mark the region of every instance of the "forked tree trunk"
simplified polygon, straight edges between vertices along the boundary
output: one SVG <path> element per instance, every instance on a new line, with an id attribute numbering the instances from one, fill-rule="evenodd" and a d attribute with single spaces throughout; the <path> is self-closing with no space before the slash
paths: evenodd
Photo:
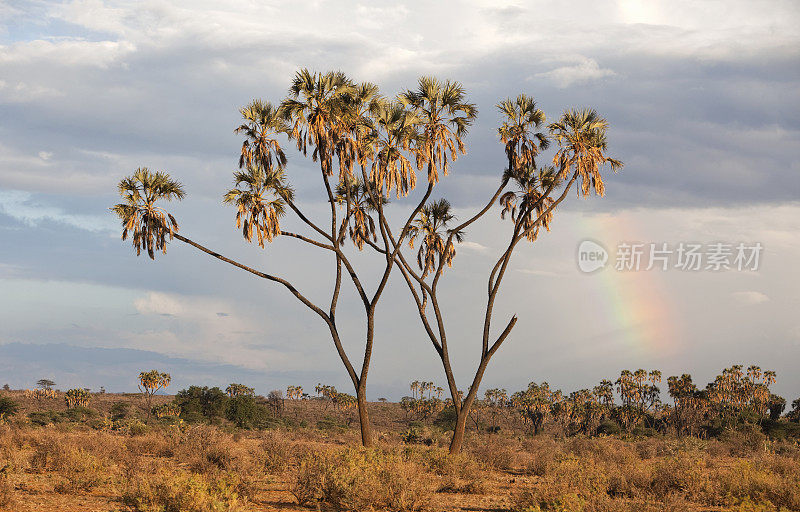
<path id="1" fill-rule="evenodd" d="M 467 422 L 469 418 L 469 414 L 475 398 L 475 392 L 469 392 L 456 412 L 457 414 L 456 424 L 449 449 L 449 453 L 453 455 L 461 453 L 464 441 Z M 482 375 L 482 371 L 477 378 L 478 384 L 473 384 L 477 390 Z"/>
<path id="2" fill-rule="evenodd" d="M 357 390 L 357 403 L 361 434 L 363 448 L 372 448 L 374 444 L 366 397 L 366 385 L 360 385 Z"/>
<path id="3" fill-rule="evenodd" d="M 457 454 L 461 452 L 463 445 L 466 427 L 466 423 L 468 418 L 468 408 L 462 408 L 461 410 L 457 415 L 456 424 L 449 449 L 449 454 Z"/>

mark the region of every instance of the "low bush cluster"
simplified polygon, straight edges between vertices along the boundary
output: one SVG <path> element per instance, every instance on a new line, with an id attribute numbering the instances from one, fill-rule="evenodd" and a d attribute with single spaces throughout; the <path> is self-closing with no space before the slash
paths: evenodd
<path id="1" fill-rule="evenodd" d="M 401 512 L 421 510 L 430 498 L 431 490 L 428 482 L 420 474 L 421 469 L 418 464 L 409 460 L 396 451 L 378 450 L 346 449 L 337 453 L 315 451 L 308 454 L 302 459 L 291 489 L 300 505 L 323 503 L 337 510 L 357 511 L 375 509 Z"/>
<path id="2" fill-rule="evenodd" d="M 662 510 L 673 506 L 686 511 L 688 502 L 710 507 L 723 507 L 727 510 L 800 510 L 800 456 L 764 453 L 763 444 L 746 437 L 711 443 L 695 440 L 648 440 L 637 442 L 629 442 L 613 439 L 572 439 L 564 443 L 535 440 L 525 444 L 531 459 L 524 467 L 526 472 L 537 477 L 536 483 L 521 490 L 515 495 L 513 510 L 520 512 L 554 511 L 637 510 Z"/>

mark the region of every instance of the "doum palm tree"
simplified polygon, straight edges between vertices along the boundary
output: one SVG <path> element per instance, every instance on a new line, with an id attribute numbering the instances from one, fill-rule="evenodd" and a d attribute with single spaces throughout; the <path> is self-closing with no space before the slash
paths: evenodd
<path id="1" fill-rule="evenodd" d="M 569 110 L 550 126 L 532 98 L 524 95 L 503 101 L 497 106 L 504 118 L 497 132 L 505 148 L 507 162 L 496 189 L 481 210 L 457 226 L 449 202 L 443 199 L 429 202 L 434 186 L 451 171 L 452 163 L 465 151 L 464 138 L 477 113 L 460 83 L 423 76 L 415 88 L 399 94 L 396 101 L 385 100 L 372 83 L 357 84 L 340 72 L 317 73 L 302 69 L 292 78 L 288 97 L 277 106 L 256 99 L 240 110 L 243 121 L 235 130 L 244 136 L 233 186 L 222 199 L 236 207 L 236 223 L 245 239 L 263 246 L 280 236 L 332 253 L 335 274 L 329 303 L 321 306 L 308 299 L 293 283 L 272 273 L 259 271 L 222 255 L 179 234 L 176 219 L 157 205 L 158 201 L 184 198 L 182 186 L 164 173 L 141 168 L 120 182 L 119 189 L 124 201 L 112 208 L 123 221 L 123 240 L 132 234 L 137 255 L 144 249 L 151 258 L 174 238 L 260 278 L 278 283 L 325 322 L 335 348 L 355 388 L 363 445 L 373 445 L 367 402 L 367 381 L 375 335 L 375 310 L 396 264 L 408 286 L 424 327 L 442 363 L 457 419 L 450 447 L 452 454 L 461 451 L 468 416 L 489 362 L 518 321 L 514 314 L 500 333 L 491 333 L 494 303 L 514 251 L 521 240 L 535 240 L 542 227 L 551 227 L 553 212 L 576 181 L 580 181 L 579 194 L 605 193 L 600 168 L 608 163 L 615 171 L 622 163 L 606 155 L 606 121 L 591 110 Z M 511 219 L 509 242 L 490 271 L 479 362 L 466 395 L 459 391 L 453 372 L 438 289 L 446 265 L 451 266 L 465 229 L 484 216 L 499 200 L 502 216 Z M 304 156 L 312 150 L 330 208 L 330 224 L 323 228 L 312 220 L 297 206 L 285 173 L 287 158 L 277 138 L 286 135 Z M 364 308 L 366 320 L 363 360 L 357 370 L 345 351 L 336 318 L 343 278 L 351 281 Z M 386 263 L 370 295 L 343 248 L 348 235 L 358 249 L 375 250 Z M 399 198 L 411 195 L 424 168 L 429 182 L 398 231 L 393 231 L 384 209 L 392 192 Z M 292 233 L 282 227 L 282 216 L 292 211 L 311 234 Z M 553 140 L 557 146 L 551 165 L 538 169 L 535 159 Z M 419 243 L 416 266 L 409 262 L 402 253 L 407 244 Z M 355 167 L 362 168 L 359 178 L 352 173 Z"/>
<path id="2" fill-rule="evenodd" d="M 118 190 L 124 201 L 111 208 L 121 218 L 123 226 L 122 240 L 126 240 L 132 233 L 132 243 L 138 256 L 144 248 L 150 258 L 154 260 L 154 252 L 160 250 L 166 255 L 167 238 L 171 240 L 180 227 L 174 217 L 155 203 L 162 200 L 182 199 L 185 195 L 182 184 L 170 178 L 168 174 L 161 171 L 151 172 L 147 167 L 140 167 L 129 177 L 124 178 L 118 185 Z"/>
<path id="3" fill-rule="evenodd" d="M 399 255 L 401 270 L 417 306 L 421 321 L 442 363 L 456 414 L 456 423 L 450 446 L 450 453 L 458 453 L 462 448 L 467 421 L 482 379 L 490 360 L 510 334 L 518 319 L 514 314 L 499 334 L 492 335 L 491 326 L 495 301 L 515 248 L 522 239 L 534 241 L 541 227 L 549 228 L 553 210 L 562 202 L 571 186 L 580 178 L 582 186 L 589 186 L 601 194 L 603 187 L 599 167 L 608 162 L 615 171 L 622 163 L 606 156 L 605 130 L 608 124 L 592 111 L 567 111 L 558 122 L 548 126 L 558 147 L 551 167 L 537 169 L 535 158 L 541 149 L 548 147 L 548 136 L 539 130 L 546 121 L 544 114 L 537 108 L 532 98 L 522 95 L 514 99 L 500 102 L 497 107 L 504 117 L 498 133 L 505 147 L 508 164 L 503 174 L 500 185 L 484 208 L 464 223 L 452 228 L 441 225 L 435 230 L 433 221 L 423 216 L 427 212 L 432 213 L 433 205 L 423 211 L 423 215 L 414 226 L 414 233 L 424 232 L 431 237 L 430 250 L 426 248 L 417 255 L 422 272 L 418 273 Z M 501 217 L 511 214 L 512 226 L 508 245 L 490 272 L 487 289 L 488 295 L 481 341 L 481 356 L 467 395 L 460 396 L 450 360 L 446 328 L 439 301 L 437 288 L 445 263 L 452 263 L 450 244 L 461 239 L 464 229 L 487 213 L 496 200 L 503 206 Z M 509 182 L 513 182 L 518 189 L 502 193 Z M 557 188 L 564 188 L 558 197 L 550 197 Z M 433 233 L 447 233 L 447 241 Z M 433 255 L 438 255 L 438 261 L 431 261 Z"/>
<path id="4" fill-rule="evenodd" d="M 417 218 L 412 225 L 409 231 L 409 246 L 413 248 L 416 239 L 420 238 L 419 248 L 417 256 L 417 261 L 423 277 L 427 276 L 432 270 L 439 267 L 439 263 L 444 262 L 451 268 L 456 252 L 453 239 L 460 243 L 463 239 L 463 231 L 455 231 L 453 237 L 447 236 L 452 233 L 447 229 L 450 223 L 457 218 L 451 213 L 451 205 L 446 199 L 442 198 L 426 205 L 419 213 Z"/>
<path id="5" fill-rule="evenodd" d="M 465 91 L 461 83 L 448 81 L 441 82 L 432 76 L 419 78 L 417 90 L 409 90 L 399 95 L 400 101 L 409 106 L 419 120 L 421 141 L 416 156 L 419 167 L 427 163 L 429 184 L 435 185 L 439 180 L 439 168 L 444 176 L 448 175 L 451 162 L 457 160 L 459 154 L 465 153 L 465 146 L 462 139 L 478 113 L 476 105 L 465 101 Z"/>
<path id="6" fill-rule="evenodd" d="M 279 219 L 285 214 L 286 202 L 293 198 L 293 191 L 285 182 L 285 174 L 283 168 L 266 169 L 259 162 L 247 164 L 246 170 L 234 172 L 235 187 L 226 193 L 223 197 L 223 202 L 235 205 L 237 209 L 236 220 L 237 228 L 241 228 L 245 240 L 251 242 L 255 231 L 258 245 L 263 248 L 265 240 L 270 243 L 273 238 L 281 233 Z"/>

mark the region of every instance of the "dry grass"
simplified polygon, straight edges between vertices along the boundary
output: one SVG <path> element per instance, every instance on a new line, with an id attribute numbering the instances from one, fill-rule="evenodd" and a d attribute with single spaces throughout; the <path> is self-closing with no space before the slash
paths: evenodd
<path id="1" fill-rule="evenodd" d="M 800 444 L 788 442 L 770 442 L 757 432 L 731 433 L 718 440 L 660 437 L 642 439 L 518 437 L 504 433 L 477 435 L 471 432 L 463 455 L 447 455 L 446 434 L 427 427 L 424 436 L 431 444 L 403 444 L 401 433 L 408 425 L 391 419 L 390 404 L 381 404 L 383 417 L 376 450 L 360 450 L 356 428 L 285 427 L 267 431 L 238 431 L 225 427 L 158 424 L 112 430 L 94 430 L 85 423 L 61 423 L 40 428 L 19 423 L 0 427 L 0 510 L 60 512 L 97 511 L 182 512 L 304 510 L 453 510 L 618 512 L 637 511 L 729 511 L 774 512 L 800 510 Z M 322 421 L 331 411 L 315 411 Z"/>

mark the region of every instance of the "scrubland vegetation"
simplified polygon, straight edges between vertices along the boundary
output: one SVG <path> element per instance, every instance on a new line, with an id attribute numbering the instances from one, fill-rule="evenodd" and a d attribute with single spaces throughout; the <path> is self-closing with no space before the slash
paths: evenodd
<path id="1" fill-rule="evenodd" d="M 0 432 L 0 507 L 15 511 L 125 510 L 145 512 L 284 510 L 485 510 L 519 512 L 554 511 L 800 511 L 800 400 L 782 417 L 784 400 L 767 392 L 775 374 L 732 366 L 703 390 L 691 389 L 689 376 L 668 379 L 674 405 L 661 404 L 656 372 L 622 372 L 619 379 L 565 395 L 537 383 L 507 397 L 505 390 L 489 389 L 472 412 L 464 452 L 450 455 L 448 447 L 456 414 L 431 382 L 415 381 L 402 403 L 372 402 L 369 409 L 377 431 L 373 448 L 362 448 L 354 398 L 340 398 L 334 386 L 317 385 L 315 398 L 290 385 L 285 399 L 279 390 L 259 397 L 246 385 L 232 384 L 226 389 L 192 386 L 173 395 L 59 392 L 34 397 L 32 392 L 6 391 L 0 399 L 3 421 Z M 687 413 L 687 392 L 694 398 L 692 413 Z"/>

